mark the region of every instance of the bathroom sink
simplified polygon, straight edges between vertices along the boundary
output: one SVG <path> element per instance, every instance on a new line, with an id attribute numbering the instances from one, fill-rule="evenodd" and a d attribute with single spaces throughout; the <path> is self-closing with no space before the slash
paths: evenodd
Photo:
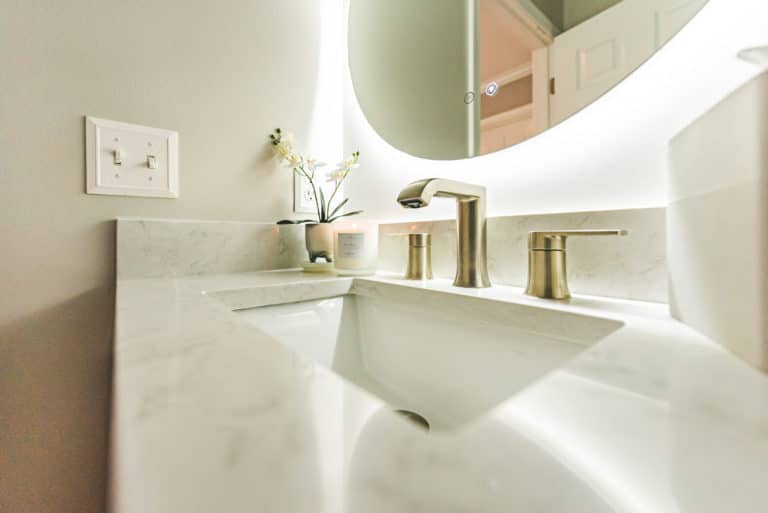
<path id="1" fill-rule="evenodd" d="M 426 419 L 431 429 L 450 430 L 471 422 L 549 372 L 560 367 L 580 353 L 621 326 L 620 322 L 518 304 L 405 287 L 383 287 L 397 292 L 388 296 L 378 288 L 376 294 L 354 293 L 338 297 L 240 310 L 238 314 L 277 341 L 328 368 L 383 400 L 394 409 L 416 414 L 410 418 Z"/>

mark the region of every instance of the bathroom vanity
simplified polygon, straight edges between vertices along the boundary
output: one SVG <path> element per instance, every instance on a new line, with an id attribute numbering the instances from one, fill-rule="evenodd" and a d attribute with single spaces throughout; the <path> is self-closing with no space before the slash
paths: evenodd
<path id="1" fill-rule="evenodd" d="M 113 407 L 112 512 L 122 513 L 241 511 L 309 513 L 368 512 L 548 512 L 759 513 L 768 473 L 768 380 L 710 341 L 668 316 L 666 305 L 574 295 L 567 303 L 527 297 L 520 288 L 460 289 L 443 280 L 411 282 L 390 274 L 364 278 L 318 277 L 290 270 L 176 277 L 118 279 Z M 411 410 L 429 420 L 430 430 L 394 410 Z"/>

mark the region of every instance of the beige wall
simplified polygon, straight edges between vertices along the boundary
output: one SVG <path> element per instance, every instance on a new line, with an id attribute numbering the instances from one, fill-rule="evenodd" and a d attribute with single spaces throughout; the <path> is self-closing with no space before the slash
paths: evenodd
<path id="1" fill-rule="evenodd" d="M 168 0 L 162 2 L 103 0 L 0 0 L 0 353 L 0 511 L 7 513 L 102 513 L 105 506 L 114 268 L 114 217 L 121 215 L 255 220 L 267 221 L 290 214 L 290 172 L 274 166 L 263 140 L 274 125 L 291 126 L 300 140 L 307 139 L 313 122 L 321 0 L 199 2 Z M 86 196 L 84 192 L 83 115 L 91 115 L 180 131 L 181 198 L 170 200 Z"/>

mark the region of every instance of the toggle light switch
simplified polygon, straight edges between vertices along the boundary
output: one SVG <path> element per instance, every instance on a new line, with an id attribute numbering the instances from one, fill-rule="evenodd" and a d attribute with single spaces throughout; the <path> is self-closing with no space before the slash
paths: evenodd
<path id="1" fill-rule="evenodd" d="M 178 159 L 178 133 L 174 131 L 131 124 L 91 117 L 86 117 L 85 129 L 86 155 L 86 193 L 91 194 L 99 194 L 164 198 L 176 198 L 179 194 Z"/>

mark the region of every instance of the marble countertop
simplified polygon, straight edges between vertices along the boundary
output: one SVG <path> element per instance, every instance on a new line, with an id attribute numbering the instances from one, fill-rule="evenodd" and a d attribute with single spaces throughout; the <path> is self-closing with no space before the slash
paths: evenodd
<path id="1" fill-rule="evenodd" d="M 111 512 L 116 513 L 510 513 L 767 513 L 768 477 L 768 377 L 748 367 L 709 340 L 668 317 L 665 305 L 580 296 L 565 304 L 527 297 L 516 287 L 460 290 L 439 279 L 424 285 L 385 276 L 359 279 L 313 276 L 291 270 L 196 277 L 117 280 L 112 433 Z M 380 400 L 277 343 L 232 312 L 236 309 L 347 294 L 355 286 L 370 288 L 399 286 L 426 289 L 436 300 L 448 293 L 615 319 L 624 325 L 575 359 L 509 399 L 476 422 L 454 433 L 425 433 L 394 415 Z"/>

